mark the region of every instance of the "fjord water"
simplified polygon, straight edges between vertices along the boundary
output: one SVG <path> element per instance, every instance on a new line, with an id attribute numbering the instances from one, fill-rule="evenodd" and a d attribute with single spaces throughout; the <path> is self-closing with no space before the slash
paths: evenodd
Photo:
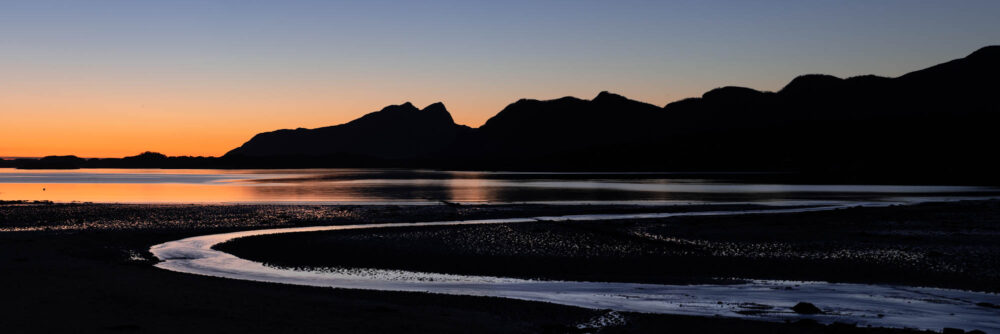
<path id="1" fill-rule="evenodd" d="M 48 170 L 0 169 L 0 200 L 44 200 L 60 202 L 171 203 L 375 203 L 430 204 L 441 202 L 506 203 L 515 202 L 632 203 L 765 201 L 769 202 L 795 200 L 874 200 L 901 197 L 927 196 L 942 197 L 988 196 L 998 193 L 995 188 L 958 186 L 816 185 L 767 182 L 753 175 L 703 175 L 668 173 L 547 173 L 444 171 L 397 169 L 226 170 L 110 169 Z"/>

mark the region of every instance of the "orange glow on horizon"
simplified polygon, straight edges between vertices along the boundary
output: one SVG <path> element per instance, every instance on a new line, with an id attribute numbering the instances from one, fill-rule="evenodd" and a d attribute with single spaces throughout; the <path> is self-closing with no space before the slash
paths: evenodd
<path id="1" fill-rule="evenodd" d="M 219 156 L 240 145 L 257 133 L 289 128 L 315 128 L 345 123 L 370 112 L 381 109 L 384 105 L 403 103 L 405 99 L 385 103 L 351 100 L 334 102 L 318 100 L 304 101 L 248 99 L 240 100 L 176 100 L 159 103 L 95 97 L 83 98 L 75 97 L 46 100 L 11 99 L 0 96 L 2 119 L 0 123 L 0 157 L 38 157 L 52 155 L 74 155 L 82 157 L 125 157 L 148 151 L 158 152 L 171 156 Z M 500 109 L 493 106 L 462 104 L 482 111 L 470 113 L 455 112 L 453 106 L 446 103 L 457 123 L 478 126 Z M 438 101 L 411 101 L 419 107 Z"/>
<path id="2" fill-rule="evenodd" d="M 477 95 L 466 94 L 454 99 L 435 99 L 445 93 L 437 90 L 415 93 L 415 98 L 395 98 L 396 94 L 359 89 L 345 92 L 332 88 L 327 89 L 311 88 L 275 90 L 271 86 L 220 90 L 151 92 L 150 88 L 134 90 L 118 87 L 106 90 L 69 87 L 29 86 L 28 89 L 0 91 L 0 157 L 39 157 L 53 155 L 74 155 L 87 158 L 132 156 L 147 151 L 159 152 L 171 156 L 220 156 L 244 143 L 257 133 L 290 128 L 314 128 L 342 124 L 389 105 L 410 101 L 420 108 L 435 102 L 443 101 L 457 124 L 478 127 L 509 104 L 523 97 L 546 99 L 571 95 L 589 99 L 597 94 L 598 90 L 585 89 L 552 91 L 540 96 L 516 91 Z M 638 99 L 661 105 L 666 102 L 655 99 Z"/>

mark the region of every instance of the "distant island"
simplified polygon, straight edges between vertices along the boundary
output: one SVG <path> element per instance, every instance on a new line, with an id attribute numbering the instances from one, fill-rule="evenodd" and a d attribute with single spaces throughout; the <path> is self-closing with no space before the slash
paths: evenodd
<path id="1" fill-rule="evenodd" d="M 591 100 L 568 97 L 544 101 L 523 99 L 509 105 L 477 129 L 455 123 L 443 103 L 435 103 L 420 109 L 410 103 L 389 106 L 345 124 L 313 129 L 278 130 L 259 134 L 221 157 L 170 157 L 151 152 L 119 159 L 85 159 L 72 156 L 57 156 L 34 159 L 0 160 L 1 167 L 36 168 L 241 168 L 360 167 L 573 171 L 750 171 L 790 173 L 850 181 L 871 179 L 885 182 L 923 180 L 957 182 L 996 183 L 1000 165 L 994 159 L 1000 122 L 1000 46 L 988 46 L 962 58 L 893 78 L 869 75 L 843 79 L 827 75 L 802 75 L 775 93 L 739 87 L 714 88 L 699 98 L 689 98 L 659 107 L 603 91 Z"/>

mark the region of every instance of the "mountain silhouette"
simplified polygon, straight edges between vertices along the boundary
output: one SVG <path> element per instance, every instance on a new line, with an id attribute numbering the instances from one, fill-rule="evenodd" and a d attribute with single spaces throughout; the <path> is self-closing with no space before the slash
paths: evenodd
<path id="1" fill-rule="evenodd" d="M 662 111 L 658 106 L 630 100 L 622 96 L 606 92 L 602 92 L 590 101 L 571 97 L 545 101 L 523 99 L 509 105 L 479 128 L 477 132 L 482 148 L 465 148 L 483 150 L 492 154 L 520 156 L 544 155 L 568 150 L 573 151 L 587 150 L 598 146 L 623 145 L 653 134 L 654 125 L 648 121 L 656 119 Z"/>
<path id="2" fill-rule="evenodd" d="M 49 165 L 81 165 L 85 167 L 163 165 L 171 168 L 370 167 L 404 167 L 511 170 L 775 171 L 854 181 L 874 180 L 878 182 L 942 180 L 997 183 L 1000 166 L 992 157 L 998 138 L 1000 58 L 1000 46 L 988 46 L 962 58 L 892 78 L 871 75 L 843 78 L 818 74 L 801 75 L 774 93 L 739 87 L 723 87 L 660 107 L 603 91 L 591 100 L 568 97 L 551 100 L 522 99 L 509 105 L 477 129 L 456 124 L 443 104 L 436 103 L 419 110 L 410 103 L 389 106 L 342 125 L 311 129 L 278 130 L 259 134 L 221 158 L 141 156 L 127 159 L 90 159 L 82 162 L 64 157 L 49 159 Z M 22 167 L 32 163 L 18 160 L 2 162 Z"/>
<path id="3" fill-rule="evenodd" d="M 442 103 L 434 103 L 421 110 L 407 102 L 401 105 L 389 106 L 345 124 L 314 129 L 281 130 L 258 134 L 241 146 L 227 153 L 226 156 L 320 156 L 340 154 L 366 156 L 387 159 L 409 159 L 430 156 L 450 149 L 458 137 L 470 131 L 468 127 L 455 124 L 450 114 Z"/>

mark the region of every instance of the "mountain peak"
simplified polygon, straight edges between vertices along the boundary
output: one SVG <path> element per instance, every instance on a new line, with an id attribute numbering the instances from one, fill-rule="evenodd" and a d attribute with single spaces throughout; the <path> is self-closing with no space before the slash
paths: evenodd
<path id="1" fill-rule="evenodd" d="M 396 112 L 415 111 L 420 110 L 414 106 L 411 102 L 406 102 L 400 105 L 391 105 L 387 106 L 380 110 L 382 112 Z"/>
<path id="2" fill-rule="evenodd" d="M 602 91 L 592 100 L 593 102 L 610 101 L 619 101 L 628 100 L 624 96 L 608 92 L 609 91 Z"/>
<path id="3" fill-rule="evenodd" d="M 421 110 L 422 114 L 439 119 L 445 123 L 454 124 L 454 120 L 442 102 L 437 102 L 432 104 L 431 104 Z"/>
<path id="4" fill-rule="evenodd" d="M 447 112 L 447 110 L 445 106 L 442 102 L 435 102 L 425 107 L 422 111 L 427 112 Z"/>
<path id="5" fill-rule="evenodd" d="M 703 94 L 702 98 L 708 100 L 736 100 L 756 96 L 761 94 L 761 92 L 750 88 L 734 86 L 728 86 L 724 87 L 718 88 L 709 91 Z"/>
<path id="6" fill-rule="evenodd" d="M 259 134 L 243 145 L 231 151 L 226 155 L 267 156 L 286 156 L 291 155 L 314 156 L 332 156 L 337 155 L 364 156 L 382 159 L 413 158 L 435 153 L 450 147 L 459 135 L 469 128 L 456 124 L 442 102 L 432 103 L 423 109 L 419 109 L 410 102 L 400 104 L 387 106 L 378 111 L 369 113 L 347 123 L 315 129 L 298 131 L 282 130 Z"/>
<path id="7" fill-rule="evenodd" d="M 965 58 L 980 58 L 987 59 L 985 58 L 996 59 L 1000 59 L 1000 45 L 993 45 L 989 46 L 986 46 L 977 50 Z"/>
<path id="8" fill-rule="evenodd" d="M 809 74 L 796 77 L 778 92 L 784 94 L 790 94 L 814 92 L 827 90 L 828 89 L 843 82 L 845 80 L 835 76 L 822 74 Z"/>

